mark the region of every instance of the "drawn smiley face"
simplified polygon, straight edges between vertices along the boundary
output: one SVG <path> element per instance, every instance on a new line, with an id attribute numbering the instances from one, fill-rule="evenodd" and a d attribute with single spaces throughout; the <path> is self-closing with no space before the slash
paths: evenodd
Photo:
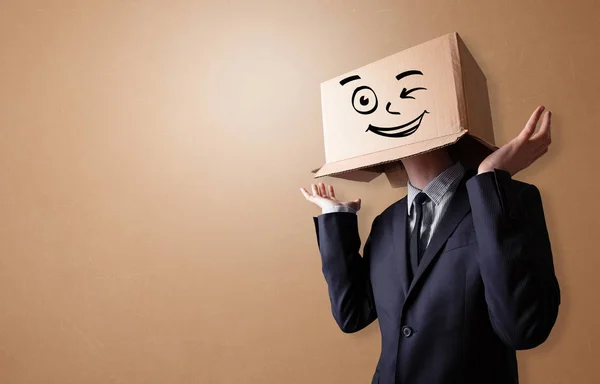
<path id="1" fill-rule="evenodd" d="M 371 132 L 380 136 L 396 138 L 406 137 L 415 133 L 421 125 L 424 115 L 430 113 L 426 110 L 422 110 L 424 111 L 409 121 L 399 125 L 386 127 L 382 127 L 371 124 L 369 124 L 365 132 Z M 375 92 L 370 86 L 362 85 L 356 88 L 352 94 L 351 102 L 353 107 L 356 112 L 362 115 L 370 115 L 378 109 L 379 105 L 379 101 Z M 416 98 L 410 94 L 417 91 L 423 91 L 428 89 L 421 87 L 417 87 L 411 89 L 403 88 L 398 97 L 402 100 Z M 424 75 L 420 70 L 407 70 L 397 75 L 395 80 L 399 81 L 407 76 L 420 75 Z M 360 76 L 356 75 L 352 75 L 340 81 L 340 85 L 344 86 L 352 81 L 361 80 Z M 388 101 L 386 105 L 386 112 L 393 115 L 400 115 L 401 112 L 391 110 L 392 102 Z"/>

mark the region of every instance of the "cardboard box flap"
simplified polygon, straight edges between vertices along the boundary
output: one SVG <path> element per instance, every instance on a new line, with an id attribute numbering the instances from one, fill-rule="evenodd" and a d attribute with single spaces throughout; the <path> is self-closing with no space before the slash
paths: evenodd
<path id="1" fill-rule="evenodd" d="M 394 188 L 406 187 L 408 180 L 408 176 L 405 170 L 401 161 L 396 161 L 398 162 L 394 162 L 384 165 L 384 172 L 389 182 L 391 187 Z"/>
<path id="2" fill-rule="evenodd" d="M 363 182 L 369 182 L 373 180 L 379 176 L 382 172 L 381 167 L 377 166 L 368 167 L 367 168 L 344 172 L 335 176 L 338 178 L 352 181 Z M 321 168 L 317 168 L 310 171 L 315 175 Z"/>
<path id="3" fill-rule="evenodd" d="M 474 135 L 470 135 L 470 137 L 471 137 L 489 149 L 493 151 L 494 151 L 500 148 L 499 147 L 493 144 L 488 142 L 485 140 Z"/>
<path id="4" fill-rule="evenodd" d="M 341 177 L 342 172 L 355 171 L 398 160 L 420 153 L 422 153 L 450 145 L 456 142 L 463 136 L 468 133 L 466 129 L 461 131 L 444 136 L 434 138 L 427 140 L 385 150 L 363 155 L 362 156 L 325 164 L 319 169 L 315 175 L 316 178 L 327 176 L 332 176 Z"/>

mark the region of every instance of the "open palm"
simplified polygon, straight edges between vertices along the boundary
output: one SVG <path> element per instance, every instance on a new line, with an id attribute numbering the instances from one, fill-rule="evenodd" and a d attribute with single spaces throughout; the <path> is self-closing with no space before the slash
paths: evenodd
<path id="1" fill-rule="evenodd" d="M 305 198 L 309 201 L 323 209 L 331 208 L 337 206 L 346 206 L 351 208 L 358 212 L 361 206 L 361 200 L 359 199 L 347 202 L 340 201 L 336 198 L 334 188 L 332 185 L 325 185 L 323 182 L 318 184 L 312 184 L 311 187 L 312 193 L 309 193 L 305 188 L 301 188 L 301 191 Z"/>
<path id="2" fill-rule="evenodd" d="M 543 115 L 544 106 L 539 106 L 533 113 L 523 129 L 518 136 L 488 156 L 479 166 L 479 173 L 489 172 L 496 168 L 508 171 L 512 176 L 526 168 L 542 156 L 548 152 L 548 148 L 551 143 L 551 114 L 549 110 Z M 536 133 L 536 128 L 541 117 L 540 129 Z"/>

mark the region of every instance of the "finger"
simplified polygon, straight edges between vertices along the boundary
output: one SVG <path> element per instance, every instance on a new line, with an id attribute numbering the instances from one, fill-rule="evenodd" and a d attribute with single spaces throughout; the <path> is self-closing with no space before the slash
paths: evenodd
<path id="1" fill-rule="evenodd" d="M 532 136 L 535 131 L 537 124 L 542 113 L 544 109 L 543 106 L 539 106 L 533 113 L 526 124 L 524 128 L 517 137 L 523 141 L 528 140 Z"/>
<path id="2" fill-rule="evenodd" d="M 333 185 L 329 185 L 328 187 L 329 191 L 329 196 L 334 199 L 336 198 L 334 189 Z"/>
<path id="3" fill-rule="evenodd" d="M 552 137 L 551 132 L 552 131 L 551 126 L 552 113 L 550 112 L 549 111 L 548 122 L 548 126 L 547 133 L 549 145 L 552 141 Z"/>
<path id="4" fill-rule="evenodd" d="M 312 195 L 315 196 L 320 196 L 320 194 L 318 188 L 316 184 L 312 184 L 311 186 L 312 190 Z"/>
<path id="5" fill-rule="evenodd" d="M 552 113 L 549 111 L 548 110 L 547 117 L 547 126 L 545 130 L 544 129 L 544 133 L 547 137 L 548 144 L 552 143 L 551 142 L 551 125 Z"/>
<path id="6" fill-rule="evenodd" d="M 313 196 L 309 193 L 308 192 L 305 188 L 300 188 L 301 191 L 303 195 L 306 199 L 310 201 L 312 197 Z"/>
<path id="7" fill-rule="evenodd" d="M 324 183 L 320 183 L 319 186 L 319 190 L 320 196 L 325 198 L 328 197 L 326 189 Z"/>
<path id="8" fill-rule="evenodd" d="M 543 141 L 548 141 L 548 143 L 551 139 L 550 135 L 551 123 L 551 113 L 552 112 L 548 111 L 543 115 L 539 131 L 532 136 L 531 140 L 536 140 L 540 139 Z"/>

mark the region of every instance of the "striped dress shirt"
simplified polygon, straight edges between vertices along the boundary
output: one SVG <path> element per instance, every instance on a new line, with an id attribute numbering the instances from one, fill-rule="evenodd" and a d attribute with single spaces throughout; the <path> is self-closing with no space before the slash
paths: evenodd
<path id="1" fill-rule="evenodd" d="M 414 203 L 415 196 L 420 192 L 425 193 L 430 199 L 423 204 L 423 215 L 420 233 L 420 239 L 425 249 L 448 207 L 456 189 L 465 175 L 465 170 L 461 163 L 457 162 L 442 172 L 428 184 L 422 191 L 408 182 L 407 208 L 410 233 L 412 233 L 415 224 Z"/>

